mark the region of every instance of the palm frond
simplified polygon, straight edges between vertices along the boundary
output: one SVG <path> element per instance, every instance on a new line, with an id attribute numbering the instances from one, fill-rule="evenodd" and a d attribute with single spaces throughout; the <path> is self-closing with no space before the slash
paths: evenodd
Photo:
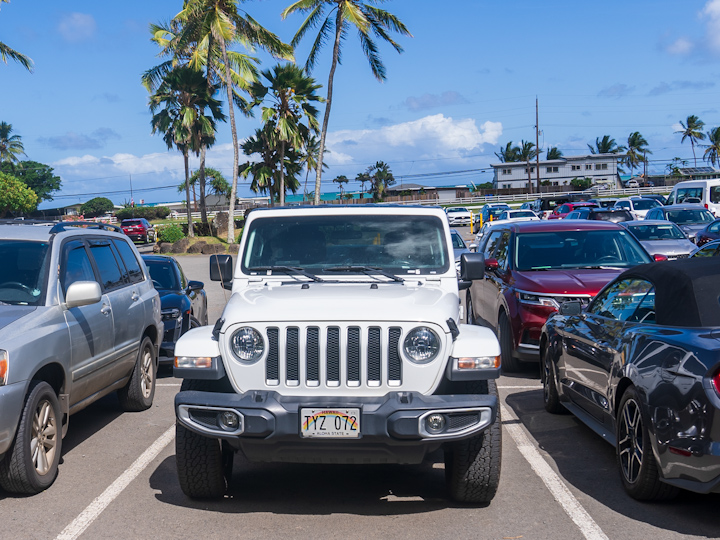
<path id="1" fill-rule="evenodd" d="M 33 72 L 33 61 L 27 56 L 13 49 L 1 42 L 0 43 L 0 58 L 6 65 L 8 62 L 8 58 L 18 63 L 31 73 Z"/>

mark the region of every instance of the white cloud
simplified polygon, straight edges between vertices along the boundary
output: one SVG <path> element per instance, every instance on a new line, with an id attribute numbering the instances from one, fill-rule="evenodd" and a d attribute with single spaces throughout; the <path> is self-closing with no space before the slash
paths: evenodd
<path id="1" fill-rule="evenodd" d="M 709 0 L 699 14 L 706 19 L 706 39 L 709 46 L 715 53 L 720 53 L 720 0 Z"/>
<path id="2" fill-rule="evenodd" d="M 691 41 L 685 38 L 680 38 L 672 43 L 666 46 L 666 51 L 673 55 L 686 55 L 693 51 L 694 45 Z"/>
<path id="3" fill-rule="evenodd" d="M 459 157 L 471 151 L 478 151 L 483 144 L 496 144 L 502 133 L 502 123 L 487 121 L 478 128 L 474 119 L 455 119 L 439 114 L 425 117 L 414 121 L 388 126 L 373 130 L 343 130 L 329 133 L 327 146 L 331 151 L 328 157 L 328 163 L 341 164 L 350 163 L 350 156 L 353 162 L 361 162 L 369 157 L 373 161 L 380 159 L 391 161 L 401 156 L 413 156 L 417 158 L 436 158 Z"/>
<path id="4" fill-rule="evenodd" d="M 85 41 L 91 38 L 95 35 L 97 25 L 93 16 L 88 14 L 78 13 L 71 13 L 63 16 L 58 25 L 58 32 L 66 41 L 75 43 Z"/>

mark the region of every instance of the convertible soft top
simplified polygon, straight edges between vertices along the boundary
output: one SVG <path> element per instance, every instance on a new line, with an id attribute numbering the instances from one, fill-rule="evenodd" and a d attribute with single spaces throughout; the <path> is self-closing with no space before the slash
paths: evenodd
<path id="1" fill-rule="evenodd" d="M 658 325 L 667 326 L 697 327 L 720 326 L 720 257 L 708 257 L 650 263 L 638 266 L 624 272 L 617 279 L 638 278 L 650 281 L 655 287 L 655 320 Z"/>

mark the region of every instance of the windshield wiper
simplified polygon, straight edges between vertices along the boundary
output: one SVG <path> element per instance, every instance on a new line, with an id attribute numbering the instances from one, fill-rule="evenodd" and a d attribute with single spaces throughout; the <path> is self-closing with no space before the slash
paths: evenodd
<path id="1" fill-rule="evenodd" d="M 323 282 L 323 279 L 313 274 L 306 271 L 302 268 L 298 267 L 282 266 L 259 266 L 257 267 L 248 267 L 248 271 L 252 271 L 265 272 L 269 271 L 274 272 L 280 272 L 289 274 L 293 277 L 300 275 L 306 277 L 311 280 L 317 282 Z"/>
<path id="2" fill-rule="evenodd" d="M 403 283 L 404 279 L 376 267 L 360 266 L 336 266 L 334 267 L 325 268 L 325 271 L 336 272 L 361 272 L 372 277 L 379 275 L 386 277 L 395 282 Z"/>

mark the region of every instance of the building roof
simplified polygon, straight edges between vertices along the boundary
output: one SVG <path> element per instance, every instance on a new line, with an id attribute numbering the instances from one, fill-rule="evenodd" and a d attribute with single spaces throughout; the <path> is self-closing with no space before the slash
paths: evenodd
<path id="1" fill-rule="evenodd" d="M 551 160 L 540 160 L 538 164 L 542 165 L 557 164 L 557 165 L 569 162 L 596 160 L 605 160 L 612 159 L 616 160 L 624 158 L 626 154 L 620 153 L 607 153 L 605 154 L 594 154 L 574 156 L 564 156 L 559 159 Z M 491 164 L 492 168 L 514 167 L 527 166 L 527 161 L 519 161 L 517 162 L 507 162 Z M 529 162 L 531 166 L 536 164 L 536 160 L 533 159 Z"/>

